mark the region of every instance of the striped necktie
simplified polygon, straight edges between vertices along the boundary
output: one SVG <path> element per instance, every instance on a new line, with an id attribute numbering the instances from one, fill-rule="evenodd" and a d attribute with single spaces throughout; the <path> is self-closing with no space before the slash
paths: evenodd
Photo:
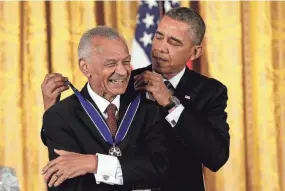
<path id="1" fill-rule="evenodd" d="M 167 80 L 165 81 L 164 82 L 164 83 L 170 92 L 174 93 L 175 89 L 171 83 Z"/>

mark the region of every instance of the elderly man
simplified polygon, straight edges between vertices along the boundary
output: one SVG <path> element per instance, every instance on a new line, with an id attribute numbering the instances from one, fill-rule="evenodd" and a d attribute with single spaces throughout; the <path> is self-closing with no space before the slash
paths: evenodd
<path id="1" fill-rule="evenodd" d="M 188 69 L 186 66 L 187 61 L 197 59 L 202 53 L 202 48 L 201 43 L 205 33 L 205 24 L 201 16 L 190 8 L 180 7 L 171 10 L 165 14 L 159 24 L 153 40 L 152 53 L 152 65 L 148 67 L 133 71 L 132 73 L 127 92 L 139 91 L 143 91 L 147 92 L 144 97 L 157 103 L 166 111 L 163 114 L 166 120 L 172 127 L 172 133 L 168 140 L 171 146 L 170 151 L 170 168 L 169 179 L 163 189 L 167 191 L 180 190 L 185 190 L 204 191 L 204 184 L 202 167 L 204 166 L 215 172 L 219 170 L 226 162 L 229 156 L 229 145 L 230 141 L 229 126 L 227 123 L 227 114 L 225 111 L 227 104 L 227 88 L 221 83 L 214 79 L 206 77 Z M 49 86 L 43 86 L 42 88 L 45 106 L 46 109 L 55 103 L 58 95 L 68 87 L 61 85 L 63 77 L 58 74 L 49 74 L 53 79 L 49 82 Z"/>
<path id="2" fill-rule="evenodd" d="M 133 91 L 125 93 L 131 73 L 129 50 L 124 40 L 115 29 L 107 27 L 96 27 L 83 34 L 78 47 L 79 65 L 81 71 L 87 77 L 88 82 L 81 92 L 77 90 L 67 81 L 75 94 L 56 104 L 46 111 L 43 118 L 42 139 L 48 148 L 50 161 L 48 165 L 42 170 L 50 190 L 66 191 L 79 190 L 100 190 L 104 191 L 119 190 L 130 190 L 134 188 L 156 188 L 161 186 L 167 176 L 168 159 L 165 133 L 168 125 L 161 116 L 160 108 L 151 101 L 143 98 L 140 94 Z"/>

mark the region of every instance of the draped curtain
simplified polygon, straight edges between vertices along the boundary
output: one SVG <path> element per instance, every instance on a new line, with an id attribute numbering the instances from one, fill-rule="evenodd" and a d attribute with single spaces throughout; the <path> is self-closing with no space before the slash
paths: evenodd
<path id="1" fill-rule="evenodd" d="M 285 191 L 285 85 L 285 2 L 217 2 L 201 1 L 194 5 L 205 20 L 207 27 L 206 36 L 203 44 L 205 48 L 203 55 L 199 61 L 202 74 L 219 79 L 228 87 L 229 102 L 227 110 L 231 136 L 231 145 L 230 158 L 226 165 L 217 173 L 213 173 L 205 169 L 205 176 L 207 191 L 272 191 Z M 47 152 L 40 139 L 40 131 L 42 123 L 43 107 L 41 91 L 40 87 L 45 75 L 50 72 L 56 72 L 64 74 L 79 88 L 83 86 L 85 79 L 79 70 L 77 64 L 77 44 L 82 33 L 89 28 L 99 25 L 107 25 L 115 27 L 125 37 L 130 49 L 135 27 L 138 2 L 130 1 L 82 2 L 78 1 L 70 2 L 29 2 L 15 2 L 0 2 L 0 151 L 0 166 L 7 166 L 15 169 L 20 182 L 21 191 L 45 191 L 46 187 L 40 172 L 43 167 L 48 161 Z M 182 6 L 193 6 L 193 2 L 181 1 Z M 70 90 L 62 95 L 62 99 L 71 94 Z"/>
<path id="2" fill-rule="evenodd" d="M 214 174 L 206 170 L 205 174 L 207 190 L 214 191 L 226 190 L 237 191 L 247 190 L 262 191 L 285 191 L 285 107 L 285 2 L 272 2 L 268 1 L 262 2 L 209 2 L 204 1 L 200 3 L 200 11 L 208 27 L 204 44 L 206 48 L 201 60 L 202 73 L 220 80 L 228 87 L 228 94 L 229 98 L 227 110 L 231 136 L 230 154 L 230 158 L 228 162 L 218 173 Z"/>

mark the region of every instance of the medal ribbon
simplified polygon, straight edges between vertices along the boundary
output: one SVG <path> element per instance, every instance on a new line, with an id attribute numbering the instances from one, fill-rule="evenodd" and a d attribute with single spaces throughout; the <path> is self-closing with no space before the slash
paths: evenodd
<path id="1" fill-rule="evenodd" d="M 101 116 L 99 112 L 89 101 L 85 99 L 79 91 L 68 81 L 67 82 L 67 83 L 71 88 L 74 92 L 82 106 L 85 111 L 99 132 L 105 141 L 111 145 L 116 145 L 120 143 L 125 137 L 128 131 L 134 117 L 136 113 L 140 103 L 140 99 L 141 95 L 140 94 L 130 103 L 122 120 L 116 134 L 114 139 L 113 140 L 112 135 L 105 121 Z"/>

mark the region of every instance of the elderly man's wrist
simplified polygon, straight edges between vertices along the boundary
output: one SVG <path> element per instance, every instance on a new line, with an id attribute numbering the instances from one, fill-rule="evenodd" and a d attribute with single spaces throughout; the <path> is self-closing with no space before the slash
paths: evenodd
<path id="1" fill-rule="evenodd" d="M 98 157 L 95 155 L 88 155 L 87 170 L 88 173 L 91 173 L 96 174 L 97 172 L 98 161 Z"/>

